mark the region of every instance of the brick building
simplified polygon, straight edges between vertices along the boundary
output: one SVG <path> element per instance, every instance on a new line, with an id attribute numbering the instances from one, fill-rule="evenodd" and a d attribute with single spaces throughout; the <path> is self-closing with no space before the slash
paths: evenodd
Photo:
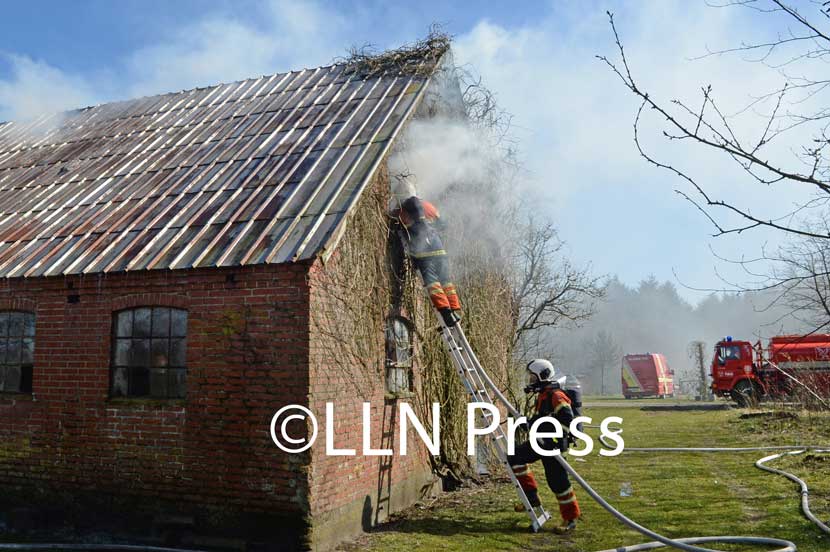
<path id="1" fill-rule="evenodd" d="M 382 210 L 388 193 L 385 162 L 398 134 L 411 118 L 426 115 L 434 58 L 414 70 L 374 76 L 336 65 L 93 107 L 25 123 L 0 123 L 0 513 L 9 527 L 81 534 L 101 528 L 158 542 L 185 531 L 184 544 L 224 543 L 218 547 L 324 548 L 369 526 L 428 491 L 433 481 L 423 447 L 405 457 L 325 457 L 322 438 L 305 454 L 283 454 L 270 439 L 269 424 L 276 409 L 288 404 L 306 405 L 321 415 L 328 400 L 337 404 L 337 446 L 361 447 L 360 403 L 372 402 L 373 445 L 397 441 L 395 407 L 418 384 L 406 307 L 386 262 L 392 255 Z M 340 292 L 364 294 L 353 311 L 344 305 Z M 298 436 L 308 429 L 289 425 Z M 354 279 L 374 278 L 354 287 Z"/>

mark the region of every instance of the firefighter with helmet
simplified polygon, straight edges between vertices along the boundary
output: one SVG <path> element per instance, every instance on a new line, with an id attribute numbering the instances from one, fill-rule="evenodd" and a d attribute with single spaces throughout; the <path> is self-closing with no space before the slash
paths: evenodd
<path id="1" fill-rule="evenodd" d="M 540 459 L 544 467 L 547 484 L 558 500 L 560 513 L 564 523 L 555 530 L 560 534 L 573 530 L 580 515 L 580 509 L 567 472 L 555 457 L 539 455 L 528 441 L 517 446 L 514 454 L 509 456 L 508 460 L 519 483 L 533 506 L 540 506 L 537 481 L 527 465 Z M 539 418 L 544 416 L 553 417 L 561 423 L 564 434 L 561 439 L 544 438 L 537 441 L 540 447 L 546 450 L 560 449 L 560 453 L 567 449 L 568 429 L 575 416 L 571 400 L 562 388 L 566 377 L 556 378 L 553 363 L 544 359 L 534 359 L 526 367 L 529 374 L 529 384 L 524 391 L 528 393 L 538 393 L 535 408 L 535 416 L 528 421 L 529 426 Z M 536 431 L 542 432 L 555 432 L 554 424 L 542 422 Z M 522 511 L 525 507 L 519 504 L 516 511 Z"/>
<path id="2" fill-rule="evenodd" d="M 438 231 L 444 227 L 438 211 L 431 203 L 418 197 L 413 185 L 404 180 L 399 180 L 393 189 L 393 194 L 389 202 L 388 212 L 389 216 L 400 223 L 398 230 L 406 252 L 420 273 L 433 305 L 439 312 L 448 327 L 455 326 L 461 318 L 459 312 L 461 308 L 455 286 L 450 279 L 448 258 Z"/>

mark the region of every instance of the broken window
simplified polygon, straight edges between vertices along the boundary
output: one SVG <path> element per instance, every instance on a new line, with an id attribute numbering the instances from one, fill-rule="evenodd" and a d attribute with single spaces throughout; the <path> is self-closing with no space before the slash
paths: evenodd
<path id="1" fill-rule="evenodd" d="M 118 397 L 185 398 L 187 315 L 187 311 L 168 307 L 141 307 L 117 312 L 114 317 L 111 389 L 112 396 Z"/>
<path id="2" fill-rule="evenodd" d="M 35 329 L 35 315 L 29 312 L 7 311 L 0 311 L 0 392 L 21 393 L 32 393 L 32 381 Z"/>
<path id="3" fill-rule="evenodd" d="M 386 334 L 387 380 L 387 390 L 392 393 L 410 392 L 412 381 L 412 356 L 413 352 L 412 335 L 408 321 L 401 317 L 393 317 L 388 320 Z"/>

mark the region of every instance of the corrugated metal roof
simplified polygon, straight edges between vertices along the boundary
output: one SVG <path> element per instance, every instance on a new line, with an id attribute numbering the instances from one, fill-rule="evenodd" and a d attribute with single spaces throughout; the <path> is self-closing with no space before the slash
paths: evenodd
<path id="1" fill-rule="evenodd" d="M 346 70 L 344 65 L 333 65 L 187 91 L 97 106 L 31 122 L 0 124 L 0 277 L 12 277 L 276 263 L 309 259 L 327 245 L 420 98 L 429 78 L 416 74 L 361 77 Z"/>

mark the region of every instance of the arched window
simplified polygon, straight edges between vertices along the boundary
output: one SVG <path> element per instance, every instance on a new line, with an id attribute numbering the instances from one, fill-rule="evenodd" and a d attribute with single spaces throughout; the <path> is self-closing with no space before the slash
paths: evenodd
<path id="1" fill-rule="evenodd" d="M 35 315 L 29 312 L 7 311 L 0 311 L 0 392 L 22 393 L 32 393 L 32 380 L 35 333 Z"/>
<path id="2" fill-rule="evenodd" d="M 412 362 L 413 346 L 412 335 L 409 322 L 404 318 L 396 316 L 388 319 L 386 333 L 387 381 L 387 390 L 392 393 L 410 392 L 412 383 Z"/>
<path id="3" fill-rule="evenodd" d="M 117 312 L 114 316 L 111 381 L 111 395 L 117 397 L 183 398 L 185 394 L 187 311 L 168 307 L 141 307 Z"/>

